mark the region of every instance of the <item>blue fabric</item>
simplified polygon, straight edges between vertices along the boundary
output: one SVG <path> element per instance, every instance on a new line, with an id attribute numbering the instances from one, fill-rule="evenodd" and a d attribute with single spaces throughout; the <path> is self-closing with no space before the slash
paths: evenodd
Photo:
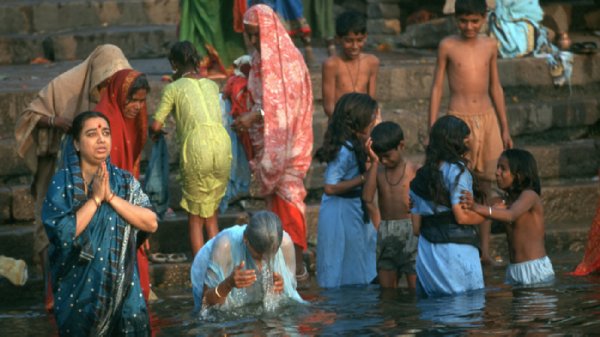
<path id="1" fill-rule="evenodd" d="M 318 226 L 317 267 L 317 279 L 319 286 L 326 288 L 338 287 L 343 285 L 368 284 L 376 277 L 376 246 L 377 234 L 372 224 L 363 222 L 363 211 L 360 197 L 350 198 L 323 194 L 319 213 Z M 329 162 L 325 174 L 325 184 L 336 184 L 342 181 L 353 179 L 359 175 L 358 163 L 354 152 L 346 146 L 342 146 L 338 155 L 335 160 Z"/>
<path id="2" fill-rule="evenodd" d="M 444 244 L 432 244 L 421 235 L 419 239 L 416 267 L 417 278 L 420 291 L 427 296 L 458 294 L 471 290 L 480 289 L 484 287 L 482 272 L 478 249 L 471 245 L 450 243 Z M 449 164 L 444 162 L 440 167 L 445 188 L 449 191 L 451 204 L 455 205 L 459 203 L 462 189 L 472 193 L 472 175 L 466 170 L 460 175 L 461 168 L 456 164 Z M 410 190 L 410 197 L 413 203 L 412 213 L 422 215 L 430 215 L 436 212 L 449 211 L 447 207 L 436 205 L 430 200 L 425 200 Z M 459 175 L 458 183 L 455 178 Z"/>
<path id="3" fill-rule="evenodd" d="M 148 196 L 153 207 L 157 214 L 162 218 L 168 208 L 169 198 L 169 155 L 167 145 L 165 140 L 163 134 L 159 134 L 158 139 L 154 141 L 148 166 L 145 173 L 145 178 L 144 191 Z"/>
<path id="4" fill-rule="evenodd" d="M 518 263 L 512 263 L 508 265 L 506 272 L 506 283 L 514 285 L 528 285 L 543 284 L 552 282 L 555 276 L 552 264 L 549 258 L 546 256 L 541 258 L 529 261 Z"/>
<path id="5" fill-rule="evenodd" d="M 548 40 L 548 32 L 541 24 L 544 14 L 538 0 L 497 0 L 495 9 L 490 13 L 489 24 L 491 33 L 498 41 L 500 55 L 505 58 L 512 58 L 532 55 L 536 57 L 545 59 L 550 70 L 555 86 L 561 86 L 566 83 L 570 85 L 573 62 L 573 54 L 566 51 L 561 51 Z"/>
<path id="6" fill-rule="evenodd" d="M 473 180 L 470 172 L 465 169 L 456 183 L 456 177 L 460 174 L 461 168 L 456 164 L 450 164 L 443 162 L 440 167 L 444 186 L 450 193 L 450 201 L 453 206 L 460 203 L 461 190 L 465 190 L 473 193 L 472 188 Z M 432 201 L 423 199 L 411 190 L 410 189 L 409 194 L 413 204 L 411 211 L 413 213 L 423 215 L 431 215 L 433 214 L 451 210 L 450 208 L 440 205 L 435 205 Z"/>
<path id="7" fill-rule="evenodd" d="M 254 4 L 264 4 L 270 7 L 282 18 L 287 21 L 293 20 L 297 20 L 303 17 L 304 13 L 303 14 L 304 9 L 302 0 L 249 0 L 248 5 L 250 6 Z"/>
<path id="8" fill-rule="evenodd" d="M 84 194 L 84 183 L 79 164 L 79 159 L 74 149 L 71 137 L 66 137 L 62 149 L 62 162 L 52 180 L 42 210 L 42 219 L 50 241 L 49 253 L 54 299 L 54 311 L 60 336 L 103 336 L 110 335 L 147 336 L 150 330 L 148 316 L 139 281 L 136 254 L 138 231 L 123 220 L 108 203 L 102 203 L 88 225 L 79 235 L 75 238 L 76 212 L 90 196 Z M 150 208 L 150 202 L 130 173 L 113 166 L 108 158 L 106 161 L 112 192 L 126 200 L 131 200 L 134 204 Z"/>
<path id="9" fill-rule="evenodd" d="M 245 269 L 258 269 L 244 241 L 244 233 L 246 225 L 241 226 L 237 225 L 222 231 L 215 237 L 207 242 L 195 256 L 191 270 L 191 277 L 195 307 L 197 311 L 203 308 L 203 296 L 204 286 L 211 288 L 215 287 L 231 274 L 235 267 L 245 260 Z M 284 288 L 281 298 L 301 303 L 305 303 L 296 290 L 295 267 L 295 256 L 293 244 L 288 234 L 284 232 L 281 246 L 270 263 L 272 271 L 279 273 L 283 277 Z M 229 294 L 221 309 L 225 310 L 250 304 L 263 302 L 266 296 L 263 279 L 263 273 L 257 271 L 257 281 L 250 287 L 242 289 L 234 288 Z"/>
<path id="10" fill-rule="evenodd" d="M 229 100 L 224 100 L 222 94 L 219 94 L 222 114 L 223 124 L 231 139 L 231 150 L 232 156 L 230 176 L 225 194 L 220 203 L 219 208 L 220 212 L 223 213 L 227 210 L 229 203 L 237 197 L 248 194 L 251 180 L 251 174 L 248 160 L 242 144 L 239 140 L 236 133 L 231 127 L 233 123 L 233 119 L 230 113 L 231 108 L 231 104 Z"/>

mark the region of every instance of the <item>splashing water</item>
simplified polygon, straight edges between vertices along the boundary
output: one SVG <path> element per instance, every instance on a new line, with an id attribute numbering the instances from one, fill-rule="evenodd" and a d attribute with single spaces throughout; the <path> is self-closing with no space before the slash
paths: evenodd
<path id="1" fill-rule="evenodd" d="M 266 312 L 273 312 L 279 308 L 282 296 L 274 291 L 274 284 L 273 265 L 274 259 L 272 258 L 268 260 L 263 260 L 263 267 L 261 273 L 262 284 L 264 293 L 263 303 L 263 307 Z"/>

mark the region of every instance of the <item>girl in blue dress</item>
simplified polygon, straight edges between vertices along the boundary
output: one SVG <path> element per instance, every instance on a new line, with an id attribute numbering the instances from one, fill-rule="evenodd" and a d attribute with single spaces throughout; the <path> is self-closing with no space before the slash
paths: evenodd
<path id="1" fill-rule="evenodd" d="M 466 123 L 457 117 L 447 115 L 438 119 L 431 129 L 424 165 L 418 170 L 415 178 L 411 181 L 409 194 L 413 205 L 411 211 L 415 234 L 419 234 L 416 268 L 418 292 L 425 296 L 452 295 L 483 288 L 484 283 L 478 247 L 479 239 L 475 227 L 486 219 L 475 212 L 462 208 L 460 202 L 461 192 L 466 191 L 475 195 L 478 201 L 480 196 L 477 181 L 468 168 L 468 162 L 464 155 L 469 151 L 468 138 L 470 130 Z"/>
<path id="2" fill-rule="evenodd" d="M 364 204 L 361 199 L 367 155 L 364 149 L 364 144 L 374 124 L 378 109 L 378 103 L 367 94 L 350 93 L 341 97 L 335 107 L 331 122 L 328 127 L 322 147 L 316 153 L 316 159 L 327 163 L 324 190 L 320 208 L 318 225 L 317 266 L 317 279 L 319 286 L 326 288 L 338 287 L 344 285 L 369 284 L 376 277 L 376 232 L 370 221 Z"/>

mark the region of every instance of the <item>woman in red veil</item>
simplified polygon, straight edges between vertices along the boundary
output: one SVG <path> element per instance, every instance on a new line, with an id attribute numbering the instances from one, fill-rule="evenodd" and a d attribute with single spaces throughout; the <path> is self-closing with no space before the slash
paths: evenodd
<path id="1" fill-rule="evenodd" d="M 112 138 L 111 162 L 115 165 L 132 173 L 135 178 L 139 179 L 141 154 L 147 137 L 147 118 L 146 97 L 150 89 L 148 81 L 145 75 L 132 69 L 126 69 L 116 72 L 109 80 L 107 89 L 102 95 L 100 101 L 95 109 L 107 116 L 110 122 Z M 148 260 L 144 248 L 147 242 L 138 248 L 137 256 L 138 268 L 144 298 L 147 300 L 150 292 L 150 285 L 148 265 Z"/>

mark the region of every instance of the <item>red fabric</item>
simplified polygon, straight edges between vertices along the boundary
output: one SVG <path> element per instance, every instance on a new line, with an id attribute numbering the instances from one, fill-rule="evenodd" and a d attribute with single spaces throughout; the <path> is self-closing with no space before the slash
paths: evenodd
<path id="1" fill-rule="evenodd" d="M 147 114 L 146 105 L 143 106 L 139 114 L 133 119 L 125 118 L 123 114 L 130 88 L 135 79 L 143 74 L 131 69 L 125 69 L 117 72 L 110 77 L 108 85 L 95 109 L 107 116 L 110 122 L 112 145 L 110 156 L 113 164 L 132 173 L 135 178 L 139 180 L 141 154 L 146 140 L 147 128 Z M 137 251 L 138 262 L 138 270 L 143 294 L 145 299 L 148 299 L 150 288 L 149 271 L 148 260 L 142 246 Z"/>
<path id="2" fill-rule="evenodd" d="M 600 199 L 598 203 L 595 216 L 588 235 L 588 240 L 583 260 L 571 274 L 577 276 L 585 276 L 600 269 Z"/>
<path id="3" fill-rule="evenodd" d="M 123 112 L 131 85 L 136 78 L 143 74 L 131 69 L 117 71 L 110 79 L 107 88 L 103 93 L 99 102 L 95 110 L 101 112 L 107 116 L 110 122 L 112 138 L 112 147 L 110 155 L 112 163 L 117 166 L 132 173 L 137 180 L 139 178 L 141 153 L 146 140 L 147 128 L 147 113 L 145 104 L 135 119 L 129 119 L 124 117 Z"/>
<path id="4" fill-rule="evenodd" d="M 270 205 L 271 211 L 278 215 L 281 220 L 283 228 L 290 236 L 294 244 L 300 246 L 304 251 L 307 247 L 305 219 L 303 214 L 294 204 L 287 202 L 276 194 L 275 194 L 270 201 Z"/>
<path id="5" fill-rule="evenodd" d="M 250 111 L 250 107 L 253 103 L 251 100 L 251 96 L 247 88 L 247 78 L 235 75 L 228 79 L 223 89 L 223 95 L 231 101 L 231 109 L 230 113 L 234 120 L 241 115 Z M 244 149 L 248 160 L 252 160 L 254 157 L 253 149 L 250 137 L 248 131 L 237 131 L 238 138 Z"/>
<path id="6" fill-rule="evenodd" d="M 150 290 L 149 262 L 145 251 L 142 245 L 137 251 L 137 255 L 138 271 L 140 280 L 140 284 L 142 288 L 142 292 L 145 299 L 147 301 L 149 296 Z"/>
<path id="7" fill-rule="evenodd" d="M 247 9 L 247 0 L 234 0 L 233 11 L 233 27 L 235 32 L 242 33 L 244 32 L 243 16 Z"/>

